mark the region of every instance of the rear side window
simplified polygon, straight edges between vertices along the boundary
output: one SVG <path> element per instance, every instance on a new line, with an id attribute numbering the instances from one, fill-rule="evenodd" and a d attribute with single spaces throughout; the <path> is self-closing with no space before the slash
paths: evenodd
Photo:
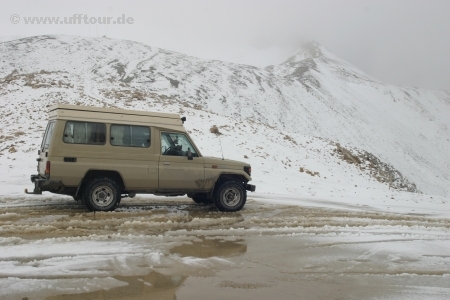
<path id="1" fill-rule="evenodd" d="M 121 125 L 111 125 L 111 142 L 110 140 L 111 145 L 115 146 L 138 147 L 142 147 L 146 148 L 150 147 L 150 128 L 143 126 Z"/>
<path id="2" fill-rule="evenodd" d="M 106 140 L 106 125 L 102 123 L 82 122 L 68 121 L 65 126 L 63 140 L 66 143 L 81 144 L 104 145 Z"/>
<path id="3" fill-rule="evenodd" d="M 55 122 L 49 122 L 46 129 L 43 139 L 41 147 L 42 150 L 48 149 L 52 139 L 53 133 L 55 126 Z"/>

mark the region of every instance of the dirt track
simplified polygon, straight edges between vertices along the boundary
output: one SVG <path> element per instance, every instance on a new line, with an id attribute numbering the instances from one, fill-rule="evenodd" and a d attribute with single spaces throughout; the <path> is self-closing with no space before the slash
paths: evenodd
<path id="1" fill-rule="evenodd" d="M 32 291 L 2 293 L 2 299 L 41 299 L 47 297 L 54 299 L 164 299 L 228 299 L 232 298 L 267 299 L 368 299 L 372 298 L 409 299 L 413 296 L 430 299 L 439 299 L 450 293 L 450 255 L 448 251 L 450 222 L 446 219 L 431 219 L 421 216 L 385 214 L 370 212 L 259 204 L 251 199 L 240 213 L 221 213 L 211 206 L 194 204 L 188 198 L 162 199 L 126 199 L 115 213 L 90 213 L 72 200 L 50 198 L 26 204 L 12 199 L 3 202 L 0 211 L 0 244 L 3 249 L 45 243 L 51 247 L 63 244 L 64 254 L 34 252 L 30 249 L 31 254 L 3 254 L 1 264 L 14 262 L 18 269 L 32 261 L 37 267 L 44 266 L 38 276 L 28 272 L 7 273 L 0 271 L 0 280 L 8 280 L 12 275 L 20 281 L 31 280 L 57 281 L 78 278 L 72 289 L 64 289 L 64 284 L 53 284 L 39 288 L 38 284 L 29 287 Z M 62 265 L 66 256 L 92 258 L 92 253 L 71 253 L 66 245 L 68 241 L 76 245 L 85 241 L 118 242 L 132 245 L 126 258 L 118 265 L 122 252 L 115 254 L 114 248 L 101 254 L 110 260 L 100 267 L 92 265 L 92 273 L 84 266 L 83 273 L 75 276 L 70 268 L 48 272 L 49 265 L 57 258 Z M 100 283 L 95 287 L 88 287 L 89 278 L 112 278 L 123 286 L 104 290 Z M 150 248 L 160 253 L 160 263 L 150 263 L 135 255 L 149 256 Z"/>

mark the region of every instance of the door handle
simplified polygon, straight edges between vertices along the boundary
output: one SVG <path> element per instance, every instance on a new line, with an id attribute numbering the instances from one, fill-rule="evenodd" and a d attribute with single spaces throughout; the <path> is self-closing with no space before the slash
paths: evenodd
<path id="1" fill-rule="evenodd" d="M 170 162 L 163 162 L 164 165 L 170 165 Z"/>

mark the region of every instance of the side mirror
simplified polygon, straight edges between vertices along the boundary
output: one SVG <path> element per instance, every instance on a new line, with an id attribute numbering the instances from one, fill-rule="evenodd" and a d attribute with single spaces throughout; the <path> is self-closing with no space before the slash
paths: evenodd
<path id="1" fill-rule="evenodd" d="M 188 148 L 188 154 L 187 152 L 188 160 L 193 160 L 193 158 L 192 153 L 190 148 Z"/>

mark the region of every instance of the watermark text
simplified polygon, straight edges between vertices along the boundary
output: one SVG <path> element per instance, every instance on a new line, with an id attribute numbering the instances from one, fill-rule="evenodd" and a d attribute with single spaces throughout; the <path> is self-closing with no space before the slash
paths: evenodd
<path id="1" fill-rule="evenodd" d="M 105 24 L 109 24 L 130 25 L 134 24 L 134 17 L 126 17 L 124 13 L 119 17 L 92 17 L 85 14 L 75 14 L 69 17 L 21 17 L 16 14 L 10 15 L 10 20 L 12 24 L 17 24 L 21 23 L 29 25 L 79 25 L 83 24 L 90 25 L 98 24 L 100 25 Z"/>

